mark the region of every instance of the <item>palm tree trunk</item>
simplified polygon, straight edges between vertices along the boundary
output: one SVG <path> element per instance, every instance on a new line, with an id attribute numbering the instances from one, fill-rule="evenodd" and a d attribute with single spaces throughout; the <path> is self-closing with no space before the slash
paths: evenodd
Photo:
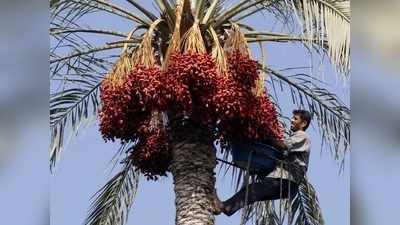
<path id="1" fill-rule="evenodd" d="M 201 130 L 201 128 L 196 128 L 192 127 L 181 130 L 184 132 L 173 133 L 180 136 L 180 141 L 175 142 L 173 149 L 173 159 L 170 169 L 172 173 L 174 181 L 176 212 L 176 225 L 214 225 L 213 207 L 211 195 L 214 189 L 215 182 L 214 169 L 216 165 L 216 156 L 212 141 L 212 138 L 207 138 Z"/>

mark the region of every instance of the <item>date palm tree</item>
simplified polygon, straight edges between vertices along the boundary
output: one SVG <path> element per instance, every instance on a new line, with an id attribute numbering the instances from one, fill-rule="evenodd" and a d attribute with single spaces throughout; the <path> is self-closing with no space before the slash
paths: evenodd
<path id="1" fill-rule="evenodd" d="M 282 70 L 264 65 L 264 42 L 301 44 L 307 50 L 322 57 L 327 55 L 338 76 L 345 80 L 349 77 L 350 33 L 350 2 L 334 0 L 167 0 L 142 1 L 128 0 L 124 1 L 86 0 L 50 0 L 51 17 L 50 22 L 50 75 L 51 83 L 50 116 L 51 139 L 50 154 L 50 169 L 53 170 L 63 148 L 66 136 L 77 135 L 97 114 L 100 105 L 99 94 L 102 81 L 119 56 L 117 50 L 126 47 L 133 51 L 140 43 L 146 30 L 158 19 L 163 19 L 163 23 L 156 27 L 152 41 L 157 60 L 161 63 L 166 60 L 167 48 L 177 26 L 180 34 L 184 34 L 194 21 L 198 21 L 203 35 L 211 29 L 222 42 L 234 23 L 243 31 L 246 42 L 259 48 L 259 61 L 263 72 L 269 75 L 265 83 L 271 90 L 269 94 L 279 110 L 281 104 L 278 100 L 278 96 L 285 92 L 295 106 L 307 109 L 313 114 L 323 141 L 333 154 L 335 160 L 342 162 L 350 144 L 350 110 L 338 97 L 319 82 L 318 77 L 304 73 L 301 68 L 293 75 L 286 72 L 294 70 Z M 214 224 L 214 219 L 210 195 L 214 189 L 215 183 L 216 152 L 214 146 L 215 137 L 201 127 L 189 123 L 184 126 L 178 125 L 172 127 L 173 146 L 173 160 L 169 170 L 173 176 L 176 199 L 176 225 L 203 224 Z M 136 144 L 132 142 L 122 144 L 116 155 L 117 160 L 121 159 L 124 166 L 98 193 L 90 209 L 85 223 L 89 225 L 124 224 L 138 187 L 139 173 L 129 158 L 124 158 L 124 152 Z M 324 223 L 318 204 L 318 200 L 312 185 L 305 180 L 300 186 L 299 194 L 290 204 L 290 220 L 297 225 L 320 225 Z M 261 202 L 249 207 L 246 212 L 246 220 L 253 217 L 256 224 L 281 224 L 282 220 L 277 214 L 274 202 Z M 247 20 L 261 14 L 267 14 L 289 32 L 279 33 L 259 29 Z M 116 22 L 110 30 L 100 26 L 104 23 L 120 19 L 121 28 Z M 213 40 L 204 36 L 205 46 L 213 46 Z M 283 124 L 287 124 L 287 119 L 282 112 L 278 113 Z M 236 169 L 229 167 L 225 168 L 236 175 Z M 244 176 L 233 176 L 238 182 Z M 129 24 L 131 32 L 124 29 Z M 149 7 L 149 3 L 153 4 L 153 8 Z"/>

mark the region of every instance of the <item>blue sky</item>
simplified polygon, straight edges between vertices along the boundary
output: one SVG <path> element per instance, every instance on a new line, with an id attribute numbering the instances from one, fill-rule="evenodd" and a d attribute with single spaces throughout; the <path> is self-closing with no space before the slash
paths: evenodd
<path id="1" fill-rule="evenodd" d="M 109 161 L 117 149 L 119 144 L 104 143 L 98 131 L 97 123 L 94 123 L 86 129 L 80 131 L 80 135 L 73 139 L 71 143 L 63 153 L 55 174 L 51 177 L 50 184 L 51 224 L 61 225 L 82 224 L 90 203 L 90 198 L 107 180 L 111 178 Z M 312 151 L 308 175 L 311 182 L 316 188 L 327 225 L 349 225 L 350 211 L 349 201 L 350 193 L 349 159 L 347 159 L 346 166 L 342 174 L 338 175 L 339 168 L 326 148 L 321 151 L 319 135 L 313 128 L 309 128 L 312 141 Z M 173 225 L 175 216 L 174 196 L 171 176 L 161 179 L 157 182 L 140 179 L 139 191 L 130 215 L 129 224 L 158 224 Z M 267 44 L 267 65 L 277 69 L 309 65 L 310 58 L 305 49 L 302 45 L 280 44 Z M 119 30 L 128 32 L 132 27 L 127 21 L 113 16 L 107 16 L 100 18 L 94 16 L 87 18 L 84 22 L 92 27 Z M 349 102 L 348 95 L 348 86 L 344 86 L 342 81 L 333 73 L 331 67 L 325 61 L 324 66 L 325 75 L 321 75 L 315 68 L 316 75 L 330 84 L 330 89 L 338 94 L 345 102 Z M 221 198 L 225 199 L 234 193 L 229 177 L 223 177 L 219 176 L 217 180 L 217 190 Z M 273 24 L 268 17 L 260 16 L 249 21 L 262 30 L 279 32 L 281 28 Z M 240 212 L 231 217 L 218 216 L 216 224 L 225 225 L 240 222 Z M 280 98 L 285 113 L 288 117 L 295 106 L 291 104 L 289 96 L 284 94 Z M 92 42 L 96 44 L 102 41 L 93 37 Z M 150 2 L 143 4 L 148 6 Z M 318 62 L 314 57 L 313 61 Z"/>

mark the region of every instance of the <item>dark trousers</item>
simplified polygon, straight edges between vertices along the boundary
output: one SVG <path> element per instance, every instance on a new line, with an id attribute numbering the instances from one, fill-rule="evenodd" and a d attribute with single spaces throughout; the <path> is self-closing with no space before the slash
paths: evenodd
<path id="1" fill-rule="evenodd" d="M 266 177 L 259 181 L 254 183 L 249 184 L 248 187 L 245 185 L 234 195 L 223 203 L 225 209 L 225 214 L 229 216 L 234 214 L 236 211 L 245 206 L 245 202 L 246 188 L 248 189 L 248 194 L 247 205 L 253 204 L 258 201 L 275 200 L 282 198 L 288 198 L 289 194 L 289 183 L 290 185 L 290 198 L 293 198 L 296 194 L 298 189 L 298 185 L 294 182 L 286 179 L 282 179 L 282 191 L 281 188 L 281 178 L 272 178 Z"/>

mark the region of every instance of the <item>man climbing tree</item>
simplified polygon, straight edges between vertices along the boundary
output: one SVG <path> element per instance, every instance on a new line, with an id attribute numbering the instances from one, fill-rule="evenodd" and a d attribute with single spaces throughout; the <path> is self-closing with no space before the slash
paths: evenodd
<path id="1" fill-rule="evenodd" d="M 285 161 L 290 164 L 287 166 L 277 166 L 274 171 L 256 182 L 248 185 L 244 185 L 241 189 L 230 198 L 223 202 L 220 201 L 217 195 L 215 195 L 215 212 L 216 216 L 222 212 L 230 217 L 232 215 L 238 210 L 246 205 L 250 205 L 257 201 L 276 200 L 290 197 L 291 200 L 296 195 L 299 183 L 301 179 L 305 175 L 308 166 L 310 151 L 310 139 L 305 131 L 309 126 L 311 119 L 311 113 L 305 110 L 294 110 L 291 120 L 291 135 L 282 142 L 271 140 L 267 140 L 268 143 L 284 152 Z M 246 200 L 246 190 L 249 193 Z"/>

